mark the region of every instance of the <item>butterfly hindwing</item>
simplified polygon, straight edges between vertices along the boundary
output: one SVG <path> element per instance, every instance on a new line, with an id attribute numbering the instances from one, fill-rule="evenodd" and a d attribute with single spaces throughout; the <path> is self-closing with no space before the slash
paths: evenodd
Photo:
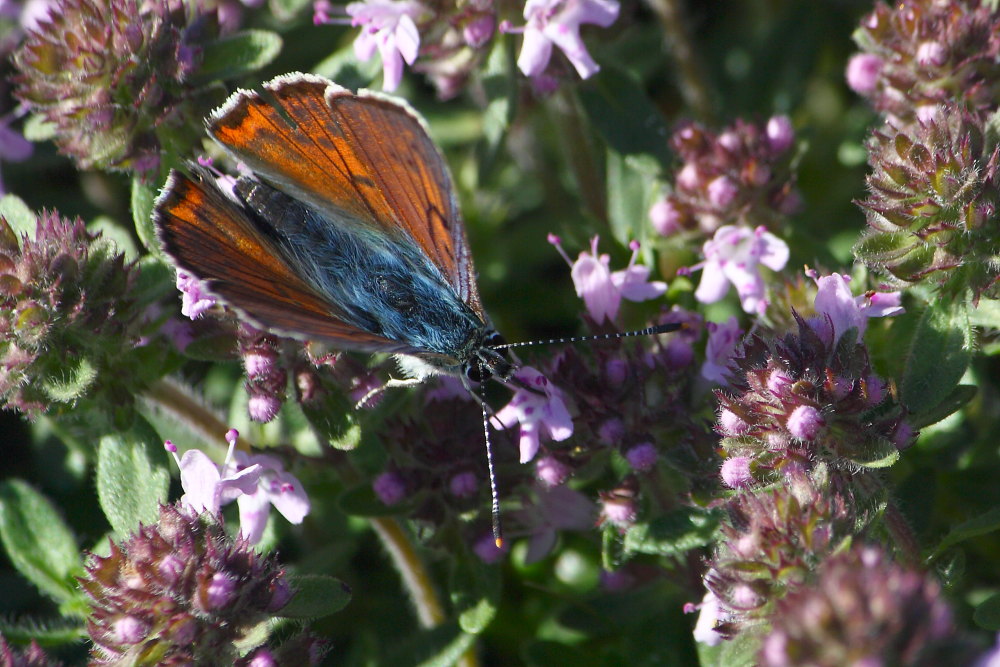
<path id="1" fill-rule="evenodd" d="M 209 182 L 210 177 L 198 171 L 190 178 L 174 170 L 155 205 L 154 219 L 162 246 L 180 268 L 188 271 L 206 283 L 209 290 L 261 328 L 290 337 L 330 342 L 344 349 L 412 353 L 409 346 L 366 332 L 344 321 L 337 307 L 321 297 L 289 267 L 271 241 L 260 231 L 244 209 Z"/>

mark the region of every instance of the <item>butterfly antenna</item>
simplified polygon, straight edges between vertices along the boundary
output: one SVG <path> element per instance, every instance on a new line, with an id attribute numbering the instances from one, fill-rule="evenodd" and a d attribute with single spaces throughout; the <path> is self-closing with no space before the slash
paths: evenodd
<path id="1" fill-rule="evenodd" d="M 488 415 L 485 403 L 482 403 L 482 409 L 483 427 L 486 446 L 489 480 L 491 489 L 492 503 L 491 516 L 492 514 L 492 528 L 496 546 L 499 549 L 503 547 L 503 541 L 500 514 L 500 507 L 498 490 L 494 465 L 494 459 L 490 437 Z"/>
<path id="2" fill-rule="evenodd" d="M 684 323 L 669 323 L 649 327 L 639 330 L 630 331 L 552 339 L 540 341 L 528 341 L 489 346 L 496 350 L 538 345 L 575 343 L 610 340 L 629 337 L 654 335 L 672 332 L 684 328 Z"/>

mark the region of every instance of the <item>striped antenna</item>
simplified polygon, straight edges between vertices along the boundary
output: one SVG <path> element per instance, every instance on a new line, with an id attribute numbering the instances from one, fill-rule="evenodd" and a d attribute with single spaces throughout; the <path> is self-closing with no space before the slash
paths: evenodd
<path id="1" fill-rule="evenodd" d="M 503 547 L 502 529 L 501 525 L 499 496 L 494 466 L 494 459 L 489 431 L 488 415 L 485 402 L 481 403 L 484 435 L 486 445 L 489 480 L 491 489 L 492 503 L 492 526 L 495 543 L 498 549 Z"/>
<path id="2" fill-rule="evenodd" d="M 631 331 L 552 339 L 541 341 L 531 341 L 511 343 L 492 346 L 489 347 L 496 350 L 538 345 L 574 343 L 608 340 L 638 336 L 656 335 L 675 331 L 684 327 L 683 323 L 668 323 Z"/>

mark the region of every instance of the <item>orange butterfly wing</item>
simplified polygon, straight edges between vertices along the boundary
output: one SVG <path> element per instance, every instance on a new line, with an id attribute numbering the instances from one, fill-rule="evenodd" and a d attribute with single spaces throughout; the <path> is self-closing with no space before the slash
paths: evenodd
<path id="1" fill-rule="evenodd" d="M 278 77 L 263 85 L 273 104 L 257 93 L 240 90 L 209 121 L 209 133 L 259 176 L 287 194 L 306 203 L 341 224 L 371 225 L 389 236 L 407 235 L 424 253 L 466 304 L 485 320 L 475 282 L 471 256 L 447 167 L 419 118 L 404 104 L 370 93 L 354 94 L 322 77 L 294 73 Z"/>
<path id="2" fill-rule="evenodd" d="M 163 247 L 179 267 L 188 271 L 207 283 L 208 289 L 260 328 L 293 338 L 326 341 L 348 350 L 414 353 L 410 347 L 364 331 L 343 322 L 338 316 L 338 309 L 320 296 L 290 268 L 239 206 L 229 199 L 215 186 L 205 182 L 207 177 L 196 171 L 194 180 L 174 171 L 168 179 L 154 209 L 154 220 Z"/>

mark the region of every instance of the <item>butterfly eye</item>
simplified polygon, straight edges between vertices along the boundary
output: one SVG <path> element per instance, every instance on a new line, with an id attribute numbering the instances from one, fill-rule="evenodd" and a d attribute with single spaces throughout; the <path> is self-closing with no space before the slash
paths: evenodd
<path id="1" fill-rule="evenodd" d="M 497 332 L 492 332 L 487 339 L 486 343 L 486 347 L 495 347 L 508 344 L 506 340 L 502 335 Z"/>
<path id="2" fill-rule="evenodd" d="M 472 381 L 479 383 L 493 376 L 489 369 L 477 361 L 475 364 L 470 363 L 465 367 L 464 372 L 467 378 Z"/>

